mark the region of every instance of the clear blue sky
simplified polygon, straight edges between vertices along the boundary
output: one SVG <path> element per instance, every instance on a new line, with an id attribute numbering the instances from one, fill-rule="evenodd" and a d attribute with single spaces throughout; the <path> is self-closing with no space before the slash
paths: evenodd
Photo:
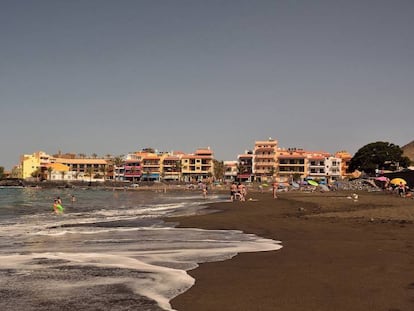
<path id="1" fill-rule="evenodd" d="M 58 151 L 102 155 L 108 154 L 118 155 L 150 146 L 163 151 L 178 150 L 193 152 L 196 148 L 210 146 L 219 160 L 231 160 L 253 146 L 254 141 L 271 137 L 278 139 L 280 147 L 295 147 L 333 152 L 344 149 L 354 153 L 365 144 L 379 140 L 391 142 L 402 146 L 414 139 L 413 123 L 414 111 L 414 0 L 324 0 L 285 0 L 236 0 L 147 0 L 1 0 L 0 5 L 0 138 L 1 142 L 0 165 L 8 169 L 17 164 L 20 155 L 40 150 L 53 154 Z"/>

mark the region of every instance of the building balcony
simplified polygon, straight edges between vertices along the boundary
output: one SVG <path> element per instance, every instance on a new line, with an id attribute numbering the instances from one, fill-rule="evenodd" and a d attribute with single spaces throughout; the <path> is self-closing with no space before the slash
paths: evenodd
<path id="1" fill-rule="evenodd" d="M 255 156 L 256 160 L 258 158 L 276 158 L 276 154 L 274 153 L 257 153 Z"/>
<path id="2" fill-rule="evenodd" d="M 305 167 L 305 165 L 303 164 L 283 164 L 279 163 L 279 167 L 282 168 L 282 167 L 286 168 L 293 167 Z"/>
<path id="3" fill-rule="evenodd" d="M 133 169 L 137 170 L 141 170 L 143 168 L 140 166 L 124 166 L 125 170 L 133 170 Z"/>
<path id="4" fill-rule="evenodd" d="M 270 167 L 274 167 L 277 162 L 270 162 L 262 161 L 258 161 L 256 162 L 255 163 L 255 167 L 260 166 Z"/>
<path id="5" fill-rule="evenodd" d="M 258 173 L 263 174 L 272 175 L 272 172 L 271 170 L 267 169 L 256 169 L 253 174 L 257 174 Z M 276 172 L 277 171 L 273 172 L 273 174 L 274 174 L 278 173 Z"/>
<path id="6" fill-rule="evenodd" d="M 142 173 L 141 175 L 141 172 L 133 173 L 129 172 L 125 172 L 123 175 L 123 176 L 128 177 L 133 177 L 137 178 L 141 177 Z"/>

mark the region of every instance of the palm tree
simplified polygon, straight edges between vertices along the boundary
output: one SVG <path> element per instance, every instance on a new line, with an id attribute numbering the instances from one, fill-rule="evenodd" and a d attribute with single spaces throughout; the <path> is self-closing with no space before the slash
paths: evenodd
<path id="1" fill-rule="evenodd" d="M 96 153 L 94 153 L 90 156 L 92 156 L 92 158 L 96 159 L 98 156 Z"/>
<path id="2" fill-rule="evenodd" d="M 90 167 L 87 167 L 86 171 L 90 178 L 90 183 L 92 182 L 92 178 L 94 173 L 94 168 L 92 166 L 88 166 Z"/>
<path id="3" fill-rule="evenodd" d="M 123 159 L 124 155 L 118 155 L 120 156 L 116 156 L 113 160 L 114 165 L 118 167 L 122 165 L 124 161 Z"/>
<path id="4" fill-rule="evenodd" d="M 115 167 L 115 168 L 119 168 L 120 167 L 124 164 L 124 159 L 123 161 L 124 155 L 120 155 L 118 156 L 117 156 L 111 159 L 112 165 L 116 166 Z M 116 178 L 115 174 L 114 176 L 114 180 Z M 113 170 L 116 171 L 116 169 Z"/>
<path id="5" fill-rule="evenodd" d="M 108 169 L 107 165 L 102 165 L 100 168 L 100 172 L 102 172 L 104 181 L 106 180 L 106 176 L 108 171 Z"/>
<path id="6" fill-rule="evenodd" d="M 49 177 L 49 180 L 51 180 L 51 176 L 53 169 L 53 168 L 49 166 L 47 169 Z"/>

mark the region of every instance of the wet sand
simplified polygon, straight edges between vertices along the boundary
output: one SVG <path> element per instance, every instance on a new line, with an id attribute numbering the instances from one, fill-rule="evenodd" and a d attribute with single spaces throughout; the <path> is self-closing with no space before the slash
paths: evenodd
<path id="1" fill-rule="evenodd" d="M 180 226 L 210 229 L 237 229 L 264 237 L 282 241 L 283 248 L 278 251 L 240 254 L 230 260 L 204 264 L 189 273 L 197 280 L 195 286 L 172 301 L 173 308 L 180 311 L 241 311 L 245 310 L 320 311 L 365 311 L 369 310 L 400 311 L 414 311 L 414 200 L 377 192 L 361 192 L 357 201 L 348 198 L 350 193 L 342 192 L 320 193 L 292 193 L 281 193 L 277 200 L 272 199 L 270 193 L 252 193 L 250 197 L 258 200 L 254 201 L 215 204 L 210 208 L 221 209 L 220 213 L 172 219 L 180 222 Z"/>

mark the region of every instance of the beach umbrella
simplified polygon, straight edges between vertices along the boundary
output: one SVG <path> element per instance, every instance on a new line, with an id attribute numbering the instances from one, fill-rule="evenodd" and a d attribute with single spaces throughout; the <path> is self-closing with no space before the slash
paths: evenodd
<path id="1" fill-rule="evenodd" d="M 401 183 L 405 185 L 407 183 L 404 179 L 400 178 L 395 178 L 391 180 L 390 183 L 396 185 L 400 184 Z"/>
<path id="2" fill-rule="evenodd" d="M 312 180 L 307 180 L 308 184 L 314 186 L 318 186 L 318 183 L 316 181 Z"/>
<path id="3" fill-rule="evenodd" d="M 299 188 L 300 186 L 298 183 L 294 182 L 292 182 L 292 186 L 295 188 Z"/>

